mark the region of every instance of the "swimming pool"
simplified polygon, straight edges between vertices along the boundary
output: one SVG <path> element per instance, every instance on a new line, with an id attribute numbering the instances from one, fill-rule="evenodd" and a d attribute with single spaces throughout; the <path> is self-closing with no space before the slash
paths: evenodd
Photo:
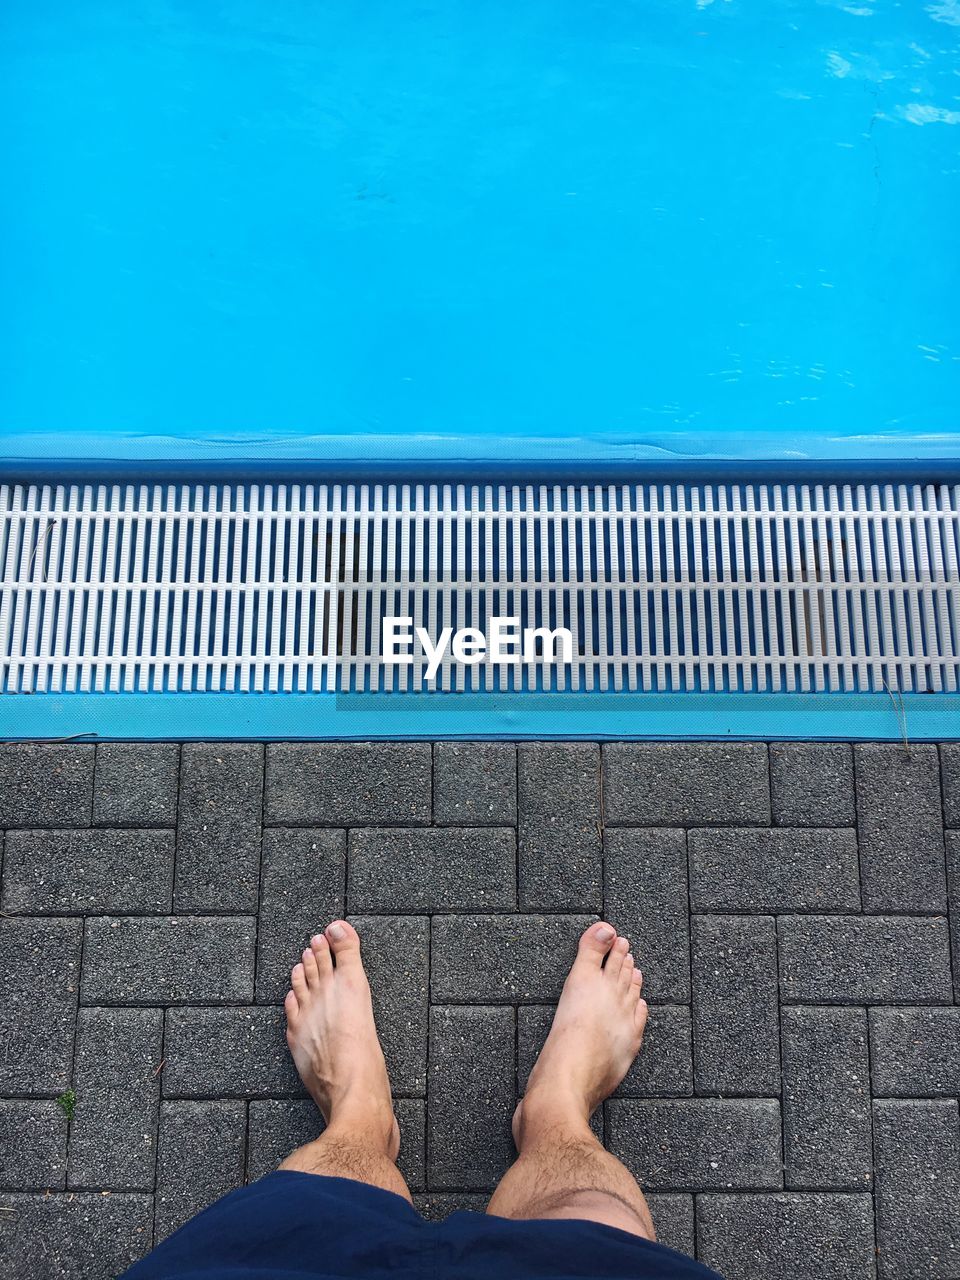
<path id="1" fill-rule="evenodd" d="M 2 85 L 9 181 L 18 198 L 5 208 L 0 419 L 4 515 L 0 732 L 7 736 L 85 732 L 169 736 L 353 736 L 509 733 L 887 736 L 955 735 L 960 329 L 955 221 L 960 202 L 960 10 L 949 0 L 911 9 L 868 3 L 769 3 L 449 5 L 247 4 L 228 8 L 104 3 L 7 6 Z M 184 590 L 182 609 L 216 590 L 190 534 L 170 579 L 145 578 L 137 628 L 127 612 L 102 655 L 83 615 L 74 660 L 103 661 L 103 677 L 78 665 L 75 690 L 28 687 L 47 659 L 22 645 L 71 633 L 77 591 L 94 613 L 162 543 L 138 532 L 121 566 L 123 540 L 155 518 L 185 529 L 199 510 L 217 516 L 299 502 L 303 520 L 352 522 L 358 503 L 386 502 L 393 484 L 399 531 L 407 502 L 452 518 L 461 489 L 479 527 L 533 529 L 536 600 L 555 586 L 553 513 L 597 512 L 605 570 L 684 518 L 674 571 L 694 602 L 682 643 L 666 602 L 660 648 L 631 651 L 625 628 L 606 687 L 505 687 L 416 694 L 292 684 L 256 693 L 170 672 L 188 652 L 164 652 L 166 684 L 139 683 L 148 592 Z M 879 603 L 861 556 L 831 553 L 830 512 L 854 529 L 875 518 L 891 576 L 889 529 L 898 548 L 891 614 L 844 656 L 856 678 L 818 681 L 815 652 L 798 654 L 810 611 L 836 610 L 836 586 L 815 577 L 830 563 Z M 770 534 L 772 564 L 801 574 L 766 622 L 694 678 L 695 657 L 716 656 L 709 565 L 707 503 L 729 568 L 738 569 L 734 509 Z M 596 603 L 596 528 L 576 609 L 612 623 L 614 605 Z M 348 570 L 341 558 L 334 577 L 313 583 L 306 629 L 322 597 L 340 609 Z M 297 560 L 293 585 L 309 586 L 320 553 Z M 225 603 L 197 647 L 214 659 Z M 79 523 L 90 517 L 89 561 L 79 570 Z M 762 689 L 736 666 L 742 658 L 767 668 Z M 90 576 L 98 520 L 104 538 L 100 579 Z M 489 583 L 513 566 L 490 546 Z M 266 652 L 219 654 L 235 670 Z M 447 593 L 469 590 L 453 563 Z M 431 589 L 443 601 L 442 551 Z M 779 503 L 796 521 L 766 519 Z M 664 681 L 643 680 L 663 660 Z"/>

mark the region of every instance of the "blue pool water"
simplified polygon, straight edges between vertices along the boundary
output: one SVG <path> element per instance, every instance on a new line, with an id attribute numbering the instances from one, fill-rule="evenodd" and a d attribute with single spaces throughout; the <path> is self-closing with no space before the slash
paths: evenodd
<path id="1" fill-rule="evenodd" d="M 732 0 L 540 0 L 443 3 L 247 0 L 215 7 L 196 0 L 10 0 L 4 5 L 0 87 L 5 175 L 0 352 L 0 457 L 21 462 L 96 459 L 548 460 L 718 458 L 959 459 L 960 287 L 956 230 L 960 199 L 960 2 Z"/>
<path id="2" fill-rule="evenodd" d="M 715 467 L 738 479 L 751 473 L 937 479 L 960 477 L 960 0 L 523 0 L 367 0 L 231 0 L 7 0 L 0 12 L 0 113 L 6 197 L 0 211 L 0 479 L 192 472 L 260 478 L 276 472 L 362 479 L 394 464 L 425 480 L 438 475 L 546 478 L 553 466 L 703 478 Z M 631 736 L 960 737 L 955 694 L 608 694 L 397 698 L 227 694 L 15 693 L 0 702 L 0 736 Z M 54 536 L 44 529 L 28 559 L 31 577 Z"/>

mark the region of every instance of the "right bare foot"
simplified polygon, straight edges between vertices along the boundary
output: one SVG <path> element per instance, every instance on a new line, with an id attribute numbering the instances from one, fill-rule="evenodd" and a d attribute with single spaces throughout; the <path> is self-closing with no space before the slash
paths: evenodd
<path id="1" fill-rule="evenodd" d="M 332 921 L 323 934 L 314 935 L 291 974 L 291 988 L 286 997 L 287 1041 L 300 1077 L 325 1118 L 328 1129 L 341 1126 L 355 1142 L 361 1136 L 395 1160 L 399 1149 L 399 1131 L 393 1112 L 389 1078 L 374 1022 L 370 990 L 361 959 L 359 935 L 345 920 Z"/>
<path id="2" fill-rule="evenodd" d="M 514 1114 L 513 1131 L 518 1150 L 536 1127 L 587 1123 L 594 1109 L 618 1086 L 639 1051 L 648 1014 L 647 1002 L 641 998 L 642 974 L 635 968 L 627 938 L 617 936 L 612 926 L 603 922 L 591 926 L 581 937 L 577 956 L 567 977 L 548 1037 L 531 1073 L 524 1098 Z"/>

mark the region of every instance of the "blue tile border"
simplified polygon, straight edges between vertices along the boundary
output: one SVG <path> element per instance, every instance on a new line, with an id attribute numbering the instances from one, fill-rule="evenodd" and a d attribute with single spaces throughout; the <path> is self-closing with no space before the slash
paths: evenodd
<path id="1" fill-rule="evenodd" d="M 95 693 L 12 695 L 0 696 L 0 739 L 302 739 L 306 740 L 470 738 L 496 738 L 860 740 L 960 740 L 960 696 L 950 694 L 909 694 L 895 698 L 888 694 L 798 693 L 737 694 L 709 693 L 630 693 L 350 695 L 278 693 L 171 694 Z"/>

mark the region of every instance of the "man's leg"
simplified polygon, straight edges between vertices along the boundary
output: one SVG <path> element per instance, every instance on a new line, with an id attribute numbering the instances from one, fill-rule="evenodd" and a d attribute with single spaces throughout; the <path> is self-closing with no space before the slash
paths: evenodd
<path id="1" fill-rule="evenodd" d="M 525 1096 L 514 1117 L 514 1136 L 519 1154 L 490 1199 L 487 1213 L 514 1219 L 552 1218 L 587 1219 L 655 1240 L 653 1221 L 642 1191 L 625 1166 L 601 1146 L 590 1129 L 589 1120 L 594 1109 L 618 1086 L 639 1050 L 648 1011 L 641 994 L 642 979 L 629 952 L 629 943 L 607 923 L 592 925 L 581 938 L 577 957 L 567 978 L 549 1036 L 531 1074 Z"/>
<path id="2" fill-rule="evenodd" d="M 286 996 L 287 1040 L 300 1077 L 325 1118 L 326 1127 L 321 1136 L 299 1148 L 282 1162 L 280 1169 L 353 1179 L 396 1193 L 410 1200 L 410 1193 L 395 1163 L 399 1148 L 399 1131 L 393 1112 L 387 1069 L 375 1027 L 369 985 L 361 961 L 359 937 L 351 925 L 342 920 L 331 923 L 322 935 L 316 935 L 291 973 L 291 989 Z"/>

